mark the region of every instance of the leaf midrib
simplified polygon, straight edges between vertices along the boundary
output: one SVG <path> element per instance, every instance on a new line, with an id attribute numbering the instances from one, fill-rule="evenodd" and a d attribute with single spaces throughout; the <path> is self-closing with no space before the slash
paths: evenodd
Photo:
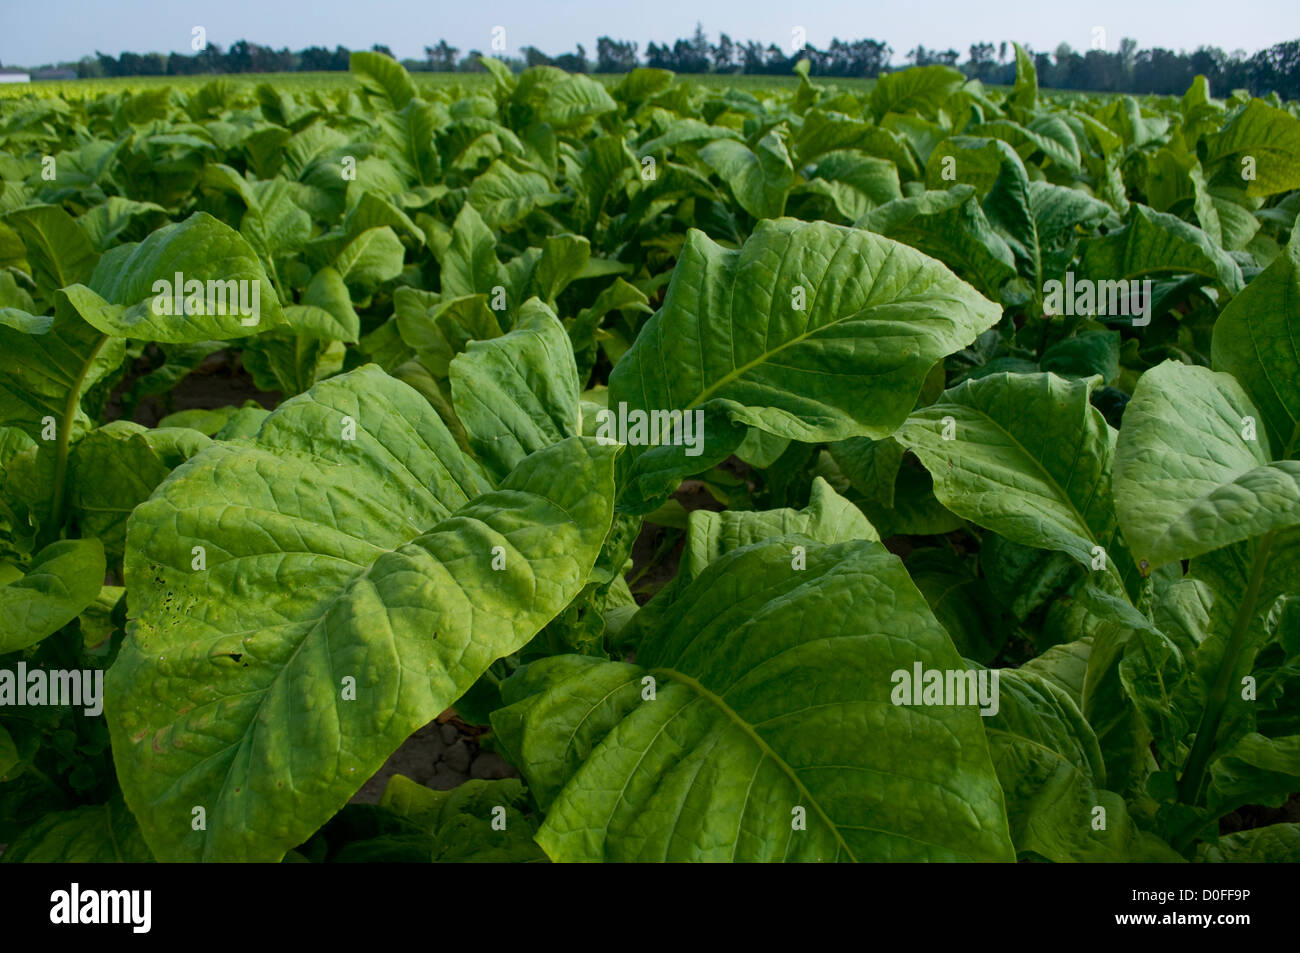
<path id="1" fill-rule="evenodd" d="M 857 863 L 858 859 L 840 833 L 839 828 L 830 818 L 790 765 L 733 709 L 719 696 L 712 692 L 694 678 L 672 668 L 658 667 L 650 669 L 650 674 L 657 678 L 662 676 L 678 682 L 689 688 L 701 698 L 710 702 L 744 733 L 766 757 L 771 759 L 787 776 L 832 832 L 840 847 L 852 861 Z"/>

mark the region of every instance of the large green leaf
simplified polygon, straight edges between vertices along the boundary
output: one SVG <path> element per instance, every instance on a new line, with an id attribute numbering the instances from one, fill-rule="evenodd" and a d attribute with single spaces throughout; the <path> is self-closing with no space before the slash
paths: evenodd
<path id="1" fill-rule="evenodd" d="M 1068 126 L 1057 116 L 1039 116 L 1025 126 L 1005 119 L 994 119 L 975 128 L 975 132 L 1000 139 L 1009 144 L 1024 158 L 1028 158 L 1036 152 L 1042 152 L 1049 160 L 1068 172 L 1075 173 L 1079 172 L 1081 159 L 1077 143 Z"/>
<path id="2" fill-rule="evenodd" d="M 1300 449 L 1300 334 L 1300 258 L 1300 230 L 1296 231 L 1282 253 L 1223 309 L 1214 326 L 1212 353 L 1214 368 L 1233 374 L 1260 411 L 1277 458 L 1292 458 Z"/>
<path id="3" fill-rule="evenodd" d="M 360 333 L 360 319 L 353 307 L 346 284 L 338 271 L 328 265 L 315 274 L 302 294 L 302 304 L 286 306 L 284 310 L 287 321 L 295 335 L 322 341 L 337 341 L 356 343 Z"/>
<path id="4" fill-rule="evenodd" d="M 1078 225 L 1104 218 L 1109 214 L 1109 207 L 1079 190 L 1029 180 L 1024 166 L 1017 155 L 1003 143 L 999 143 L 1003 148 L 998 174 L 982 205 L 989 220 L 1005 238 L 1015 254 L 1020 272 L 1034 288 L 1041 289 L 1046 279 L 1061 270 L 1073 255 Z"/>
<path id="5" fill-rule="evenodd" d="M 536 299 L 530 299 L 522 308 L 514 331 L 489 341 L 474 341 L 450 363 L 451 388 L 456 411 L 479 460 L 495 479 L 503 478 L 531 453 L 580 433 L 579 391 L 576 364 L 567 332 L 551 310 Z"/>
<path id="6" fill-rule="evenodd" d="M 996 299 L 1003 284 L 1017 274 L 1012 251 L 1004 239 L 993 229 L 975 197 L 973 186 L 959 185 L 942 192 L 930 192 L 891 201 L 874 209 L 856 223 L 856 227 L 867 229 L 911 246 L 937 259 L 972 283 L 984 294 Z"/>
<path id="7" fill-rule="evenodd" d="M 679 561 L 677 575 L 631 618 L 624 637 L 626 642 L 635 642 L 645 633 L 654 629 L 684 589 L 710 565 L 732 551 L 775 536 L 799 534 L 827 544 L 859 540 L 880 540 L 877 531 L 856 507 L 838 494 L 823 478 L 813 479 L 808 506 L 801 510 L 786 508 L 760 511 L 746 510 L 693 510 L 688 517 L 686 541 Z"/>
<path id="8" fill-rule="evenodd" d="M 1018 851 L 1040 855 L 1054 862 L 1181 861 L 1173 849 L 1135 828 L 1122 798 L 1104 789 L 1106 774 L 1096 736 L 1070 696 L 1043 676 L 1019 670 L 1003 670 L 999 680 L 999 711 L 986 722 L 990 749 L 1006 799 L 1012 838 Z"/>
<path id="9" fill-rule="evenodd" d="M 779 217 L 784 211 L 786 198 L 794 181 L 794 171 L 783 139 L 774 131 L 766 134 L 753 148 L 731 139 L 720 139 L 700 149 L 700 157 L 711 166 L 731 189 L 737 203 L 748 213 L 758 219 Z"/>
<path id="10" fill-rule="evenodd" d="M 1216 283 L 1229 295 L 1239 292 L 1244 284 L 1240 268 L 1230 255 L 1224 251 L 1202 230 L 1172 215 L 1153 211 L 1136 203 L 1131 206 L 1131 217 L 1127 226 L 1103 237 L 1088 239 L 1082 243 L 1080 262 L 1082 271 L 1093 280 L 1131 280 L 1161 275 L 1186 273 L 1200 276 Z"/>
<path id="11" fill-rule="evenodd" d="M 1032 58 L 1019 43 L 1013 43 L 1016 67 L 1014 85 L 1010 99 L 1012 104 L 1022 110 L 1029 111 L 1034 109 L 1037 105 L 1038 82 L 1036 68 Z"/>
<path id="12" fill-rule="evenodd" d="M 424 831 L 429 853 L 421 859 L 445 863 L 460 862 L 545 862 L 545 856 L 533 839 L 537 824 L 536 816 L 526 816 L 519 811 L 528 804 L 528 794 L 517 779 L 469 780 L 448 791 L 434 790 L 396 774 L 385 789 L 380 806 L 396 813 Z M 367 848 L 369 844 L 347 845 L 339 859 L 358 860 L 379 858 L 355 856 L 356 847 Z M 505 827 L 497 827 L 498 817 Z"/>
<path id="13" fill-rule="evenodd" d="M 88 236 L 97 250 L 104 251 L 113 245 L 122 233 L 139 217 L 145 217 L 160 224 L 166 221 L 167 210 L 153 202 L 139 202 L 116 196 L 112 196 L 76 219 L 77 223 Z M 89 277 L 89 270 L 84 277 Z"/>
<path id="14" fill-rule="evenodd" d="M 879 118 L 890 112 L 902 113 L 915 112 L 933 118 L 951 95 L 961 86 L 965 78 L 959 71 L 949 66 L 936 64 L 907 69 L 899 72 L 882 74 L 877 79 L 871 93 L 870 104 L 873 113 Z"/>
<path id="15" fill-rule="evenodd" d="M 257 254 L 243 236 L 203 211 L 183 221 L 162 227 L 137 246 L 120 246 L 104 256 L 86 285 L 78 283 L 64 289 L 64 294 L 85 320 L 105 335 L 160 342 L 180 343 L 237 338 L 276 328 L 285 321 L 278 298 Z M 202 282 L 203 291 L 196 294 L 188 288 L 191 282 Z M 181 308 L 175 308 L 175 295 L 182 295 Z M 185 287 L 176 288 L 178 274 Z"/>
<path id="16" fill-rule="evenodd" d="M 1285 803 L 1300 783 L 1300 735 L 1271 738 L 1253 732 L 1242 738 L 1214 762 L 1211 768 L 1210 802 L 1216 814 L 1225 814 L 1245 804 L 1279 806 Z"/>
<path id="17" fill-rule="evenodd" d="M 107 553 L 116 564 L 124 552 L 127 519 L 136 505 L 145 501 L 171 470 L 210 442 L 205 436 L 189 428 L 149 428 L 119 419 L 89 433 L 72 448 L 69 463 L 69 504 L 81 531 L 101 538 Z"/>
<path id="18" fill-rule="evenodd" d="M 1229 181 L 1244 182 L 1249 196 L 1265 196 L 1300 188 L 1300 119 L 1289 113 L 1260 99 L 1254 99 L 1217 133 L 1206 138 L 1207 164 L 1218 164 L 1220 173 Z"/>
<path id="19" fill-rule="evenodd" d="M 23 240 L 38 288 L 47 295 L 59 288 L 88 280 L 98 260 L 99 256 L 83 229 L 62 207 L 56 205 L 26 206 L 10 212 L 4 218 L 16 230 Z"/>
<path id="20" fill-rule="evenodd" d="M 405 249 L 391 227 L 381 226 L 364 230 L 339 252 L 334 262 L 334 268 L 349 286 L 359 286 L 364 291 L 369 292 L 384 282 L 394 278 L 401 273 Z"/>
<path id="21" fill-rule="evenodd" d="M 898 561 L 874 541 L 822 545 L 805 536 L 784 536 L 733 551 L 702 571 L 638 648 L 637 665 L 564 655 L 537 662 L 513 675 L 503 691 L 510 706 L 493 714 L 493 725 L 547 813 L 537 839 L 553 860 L 1011 860 L 1002 795 L 991 766 L 979 713 L 968 705 L 904 706 L 891 701 L 897 670 L 961 670 L 964 665 Z M 806 569 L 792 569 L 791 550 L 796 544 L 806 548 Z"/>
<path id="22" fill-rule="evenodd" d="M 357 51 L 349 55 L 349 69 L 366 91 L 382 98 L 394 109 L 401 110 L 416 94 L 414 84 L 404 68 L 392 57 L 379 52 Z"/>
<path id="23" fill-rule="evenodd" d="M 693 229 L 679 259 L 660 311 L 645 324 L 632 348 L 621 358 L 610 377 L 610 408 L 625 402 L 630 410 L 704 410 L 706 427 L 701 456 L 686 456 L 683 447 L 633 447 L 638 469 L 630 497 L 650 497 L 672 490 L 676 479 L 725 458 L 739 443 L 744 431 L 718 418 L 803 442 L 834 440 L 856 435 L 886 437 L 905 419 L 934 363 L 965 345 L 998 320 L 1001 311 L 938 263 L 905 246 L 861 230 L 784 219 L 762 222 L 740 250 L 727 250 Z"/>
<path id="24" fill-rule="evenodd" d="M 547 90 L 541 104 L 541 121 L 562 129 L 579 124 L 590 118 L 617 109 L 617 105 L 602 83 L 585 75 L 566 73 Z"/>
<path id="25" fill-rule="evenodd" d="M 1190 603 L 1172 623 L 1172 631 L 1186 630 L 1196 642 L 1192 652 L 1189 682 L 1177 700 L 1184 710 L 1202 713 L 1196 740 L 1204 739 L 1206 759 L 1214 751 L 1230 746 L 1258 727 L 1258 713 L 1272 703 L 1257 700 L 1241 690 L 1245 676 L 1253 674 L 1264 687 L 1263 696 L 1276 700 L 1271 693 L 1287 691 L 1285 674 L 1275 682 L 1256 667 L 1256 659 L 1272 640 L 1290 644 L 1289 655 L 1300 649 L 1300 632 L 1288 632 L 1297 625 L 1295 614 L 1282 608 L 1300 597 L 1300 524 L 1291 528 L 1226 546 L 1191 560 L 1186 585 L 1197 587 L 1186 599 Z M 1172 601 L 1166 592 L 1160 606 Z M 1192 796 L 1191 780 L 1186 782 L 1188 796 Z"/>
<path id="26" fill-rule="evenodd" d="M 505 285 L 504 272 L 496 256 L 496 245 L 494 236 L 472 204 L 467 202 L 462 207 L 453 224 L 450 243 L 438 257 L 441 268 L 441 292 L 446 298 L 473 295 L 490 295 L 495 287 Z"/>
<path id="27" fill-rule="evenodd" d="M 797 191 L 824 196 L 847 222 L 857 221 L 875 207 L 902 197 L 897 169 L 893 162 L 869 156 L 856 150 L 839 150 L 820 157 L 809 181 L 798 187 Z"/>
<path id="28" fill-rule="evenodd" d="M 713 126 L 693 118 L 684 117 L 671 119 L 663 133 L 645 142 L 636 149 L 638 157 L 659 156 L 667 149 L 672 149 L 685 144 L 700 143 L 709 143 L 721 138 L 737 140 L 743 138 L 734 130 L 719 126 Z"/>
<path id="29" fill-rule="evenodd" d="M 611 522 L 613 450 L 573 437 L 526 458 L 495 492 L 421 396 L 371 365 L 316 386 L 273 412 L 252 443 L 214 443 L 172 474 L 130 520 L 126 568 L 132 631 L 108 677 L 106 706 L 122 788 L 155 854 L 163 859 L 273 860 L 304 840 L 333 814 L 411 733 L 452 704 L 496 659 L 522 648 L 583 586 Z M 206 809 L 206 829 L 191 827 L 196 805 Z"/>
<path id="30" fill-rule="evenodd" d="M 49 545 L 36 554 L 29 569 L 21 578 L 0 587 L 0 655 L 21 649 L 40 641 L 76 618 L 99 594 L 105 575 L 105 559 L 103 545 L 96 538 L 58 541 Z"/>
<path id="31" fill-rule="evenodd" d="M 916 177 L 919 171 L 913 154 L 900 135 L 867 121 L 832 111 L 813 109 L 806 114 L 794 144 L 799 168 L 829 153 L 843 149 L 854 150 L 888 161 L 896 167 L 898 176 L 905 179 Z"/>
<path id="32" fill-rule="evenodd" d="M 554 192 L 551 185 L 543 175 L 533 171 L 518 171 L 502 160 L 497 159 L 471 185 L 468 192 L 468 202 L 478 210 L 486 224 L 493 228 L 514 228 L 534 210 L 563 201 L 564 197 Z"/>
<path id="33" fill-rule="evenodd" d="M 5 850 L 0 863 L 149 863 L 154 859 L 143 839 L 137 824 L 120 797 L 115 798 L 104 805 L 85 806 L 66 811 L 56 811 L 46 814 L 20 834 Z"/>
<path id="34" fill-rule="evenodd" d="M 856 492 L 872 503 L 888 507 L 893 505 L 895 486 L 905 452 L 901 444 L 891 438 L 878 440 L 862 437 L 854 437 L 831 444 L 828 453 L 844 478 Z"/>
<path id="35" fill-rule="evenodd" d="M 449 298 L 407 287 L 399 287 L 394 296 L 396 328 L 403 342 L 413 350 L 420 361 L 438 381 L 448 379 L 451 361 L 466 348 L 470 341 L 500 337 L 501 329 L 496 317 L 487 305 L 487 296 L 480 294 Z"/>
<path id="36" fill-rule="evenodd" d="M 1111 501 L 1110 470 L 1116 434 L 1088 400 L 1097 380 L 1067 380 L 1050 373 L 1029 375 L 1002 373 L 968 381 L 945 393 L 939 401 L 912 414 L 894 438 L 916 454 L 935 479 L 935 495 L 948 509 L 1021 545 L 1064 552 L 1091 569 L 1097 557 L 1095 546 L 1106 549 L 1105 570 L 1114 571 L 1116 522 Z"/>
<path id="37" fill-rule="evenodd" d="M 679 565 L 679 576 L 690 582 L 707 567 L 731 551 L 774 536 L 797 534 L 805 535 L 823 543 L 836 543 L 854 540 L 879 540 L 879 535 L 859 510 L 833 490 L 825 480 L 818 478 L 813 480 L 808 507 L 802 510 L 785 508 L 763 511 L 727 510 L 723 511 L 695 510 L 689 515 L 687 541 Z"/>
<path id="38" fill-rule="evenodd" d="M 1253 431 L 1247 417 L 1258 421 L 1259 413 L 1233 377 L 1201 367 L 1167 361 L 1143 374 L 1125 411 L 1116 454 L 1115 481 L 1116 508 L 1125 538 L 1136 557 L 1151 569 L 1176 560 L 1190 558 L 1260 534 L 1300 523 L 1300 461 L 1271 462 L 1266 433 Z"/>
<path id="39" fill-rule="evenodd" d="M 6 358 L 0 365 L 0 417 L 7 426 L 19 427 L 33 438 L 44 439 L 45 417 L 52 417 L 64 427 L 77 419 L 87 421 L 80 402 L 89 390 L 120 366 L 125 356 L 125 341 L 108 338 L 82 320 L 66 301 L 59 300 L 53 317 L 27 314 L 16 309 L 0 309 L 0 346 Z"/>
<path id="40" fill-rule="evenodd" d="M 1246 830 L 1220 838 L 1216 844 L 1203 846 L 1199 859 L 1207 862 L 1235 862 L 1240 863 L 1285 862 L 1293 863 L 1300 859 L 1300 823 L 1280 823 L 1264 827 Z"/>

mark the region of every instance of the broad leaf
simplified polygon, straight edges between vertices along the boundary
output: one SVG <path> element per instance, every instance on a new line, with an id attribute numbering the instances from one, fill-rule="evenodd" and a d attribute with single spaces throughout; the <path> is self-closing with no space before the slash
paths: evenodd
<path id="1" fill-rule="evenodd" d="M 1083 241 L 1080 260 L 1083 273 L 1096 280 L 1130 280 L 1170 274 L 1191 273 L 1217 283 L 1229 295 L 1239 292 L 1244 285 L 1241 271 L 1236 262 L 1203 231 L 1172 215 L 1153 211 L 1142 205 L 1132 204 L 1129 225 L 1103 237 Z"/>
<path id="2" fill-rule="evenodd" d="M 358 51 L 350 53 L 348 68 L 368 92 L 384 98 L 393 109 L 400 110 L 416 95 L 414 84 L 404 68 L 393 57 L 377 52 Z"/>
<path id="3" fill-rule="evenodd" d="M 91 538 L 58 541 L 47 546 L 36 554 L 27 572 L 20 578 L 0 587 L 0 655 L 22 649 L 39 642 L 76 618 L 99 594 L 105 575 L 104 549 L 99 540 Z"/>
<path id="4" fill-rule="evenodd" d="M 621 359 L 610 376 L 610 407 L 645 411 L 702 410 L 706 424 L 701 456 L 685 456 L 683 447 L 633 447 L 645 483 L 632 492 L 650 497 L 672 489 L 673 480 L 725 458 L 739 443 L 744 431 L 727 427 L 721 418 L 805 443 L 858 435 L 886 437 L 904 420 L 932 366 L 997 321 L 1001 311 L 931 259 L 894 242 L 860 230 L 782 219 L 762 222 L 741 249 L 728 251 L 693 229 L 679 259 L 660 311 L 645 324 L 632 348 Z"/>
<path id="5" fill-rule="evenodd" d="M 1300 324 L 1300 231 L 1295 232 L 1283 252 L 1223 309 L 1215 324 L 1212 349 L 1214 367 L 1234 376 L 1260 411 L 1276 456 L 1280 459 L 1292 458 L 1300 448 L 1300 341 L 1296 329 Z"/>
<path id="6" fill-rule="evenodd" d="M 1143 374 L 1126 409 L 1117 449 L 1115 475 L 1116 507 L 1126 541 L 1145 568 L 1156 568 L 1174 560 L 1194 557 L 1253 536 L 1300 523 L 1300 461 L 1271 462 L 1266 434 L 1254 431 L 1248 419 L 1258 420 L 1259 413 L 1233 377 L 1207 369 L 1168 361 Z"/>
<path id="7" fill-rule="evenodd" d="M 0 863 L 149 863 L 154 859 L 143 839 L 137 824 L 119 796 L 108 803 L 48 813 L 25 830 L 5 850 Z"/>
<path id="8" fill-rule="evenodd" d="M 48 296 L 56 289 L 88 280 L 99 258 L 86 233 L 62 207 L 53 205 L 24 207 L 10 212 L 5 216 L 6 220 L 22 237 L 38 288 Z"/>
<path id="9" fill-rule="evenodd" d="M 1300 188 L 1300 119 L 1260 99 L 1254 99 L 1217 133 L 1206 138 L 1207 163 L 1219 163 L 1226 178 L 1244 183 L 1249 196 L 1265 196 Z"/>
<path id="10" fill-rule="evenodd" d="M 276 860 L 332 815 L 412 732 L 448 707 L 497 659 L 520 648 L 582 588 L 611 522 L 613 451 L 574 437 L 526 458 L 495 492 L 421 396 L 372 366 L 319 385 L 275 410 L 252 443 L 213 444 L 178 470 L 131 517 L 126 574 L 132 614 L 131 633 L 108 677 L 107 708 L 119 778 L 148 843 L 160 859 Z M 195 804 L 206 808 L 206 830 L 190 826 Z"/>
<path id="11" fill-rule="evenodd" d="M 471 447 L 492 478 L 501 479 L 532 453 L 580 432 L 579 393 L 576 366 L 569 337 L 552 311 L 536 299 L 530 299 L 522 308 L 514 331 L 491 341 L 473 341 L 450 364 L 451 389 L 457 414 L 467 433 Z"/>
<path id="12" fill-rule="evenodd" d="M 537 839 L 552 860 L 1011 860 L 1004 808 L 976 709 L 965 705 L 908 707 L 891 702 L 896 671 L 962 669 L 962 662 L 899 562 L 875 541 L 823 545 L 803 536 L 784 536 L 734 551 L 711 565 L 691 584 L 638 649 L 636 665 L 570 656 L 549 658 L 515 674 L 504 690 L 510 706 L 494 714 L 492 723 L 547 813 Z M 806 546 L 806 569 L 791 568 L 791 546 Z"/>
<path id="13" fill-rule="evenodd" d="M 1203 846 L 1200 852 L 1200 859 L 1206 862 L 1217 863 L 1227 862 L 1232 863 L 1288 862 L 1293 863 L 1300 857 L 1300 823 L 1280 823 L 1264 827 L 1250 829 L 1219 838 L 1217 844 Z"/>
<path id="14" fill-rule="evenodd" d="M 774 132 L 769 132 L 752 149 L 743 143 L 728 139 L 716 140 L 700 150 L 700 157 L 711 166 L 731 189 L 737 203 L 748 213 L 758 219 L 779 217 L 784 211 L 786 198 L 794 181 L 794 171 L 783 139 Z"/>
<path id="15" fill-rule="evenodd" d="M 1102 568 L 1113 572 L 1115 524 L 1110 487 L 1110 469 L 1116 435 L 1088 400 L 1096 380 L 1069 381 L 1052 374 L 1024 375 L 1003 373 L 969 381 L 945 393 L 938 402 L 915 412 L 894 438 L 917 454 L 935 480 L 935 494 L 948 509 L 1021 545 L 1064 552 L 1090 569 L 1097 559 L 1096 546 L 1108 550 Z"/>
<path id="16" fill-rule="evenodd" d="M 105 335 L 151 341 L 180 343 L 237 338 L 282 326 L 284 318 L 278 298 L 256 252 L 241 235 L 204 212 L 197 212 L 184 221 L 162 227 L 137 246 L 120 246 L 104 256 L 86 285 L 76 283 L 62 292 L 86 321 Z"/>
<path id="17" fill-rule="evenodd" d="M 1036 854 L 1055 862 L 1183 861 L 1169 846 L 1136 828 L 1122 798 L 1104 789 L 1106 775 L 1096 737 L 1074 701 L 1065 692 L 1041 676 L 1019 670 L 1003 670 L 999 679 L 1000 711 L 986 722 L 990 749 L 1006 797 L 1011 833 L 1018 851 Z M 1105 824 L 1098 829 L 1096 808 L 1104 808 Z"/>
<path id="18" fill-rule="evenodd" d="M 976 286 L 984 295 L 997 298 L 1002 285 L 1017 274 L 1013 254 L 1003 238 L 993 229 L 976 199 L 972 186 L 958 185 L 945 192 L 929 192 L 892 201 L 880 206 L 858 221 L 856 225 L 909 245 L 939 260 Z"/>

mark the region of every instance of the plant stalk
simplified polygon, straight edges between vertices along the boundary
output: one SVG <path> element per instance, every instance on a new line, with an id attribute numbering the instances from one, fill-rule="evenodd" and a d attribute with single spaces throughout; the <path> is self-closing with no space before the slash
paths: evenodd
<path id="1" fill-rule="evenodd" d="M 77 408 L 80 402 L 82 385 L 98 355 L 109 338 L 105 334 L 99 340 L 83 364 L 66 398 L 61 418 L 57 424 L 55 469 L 50 521 L 41 534 L 43 545 L 53 542 L 62 532 L 65 515 L 65 501 L 70 435 Z"/>
<path id="2" fill-rule="evenodd" d="M 1198 800 L 1215 744 L 1237 659 L 1244 645 L 1259 596 L 1275 533 L 1269 532 L 1260 539 L 1253 558 L 1248 585 L 1234 621 L 1233 629 L 1216 677 L 1209 694 L 1200 724 L 1179 785 L 1179 799 L 1184 804 L 1195 805 Z"/>

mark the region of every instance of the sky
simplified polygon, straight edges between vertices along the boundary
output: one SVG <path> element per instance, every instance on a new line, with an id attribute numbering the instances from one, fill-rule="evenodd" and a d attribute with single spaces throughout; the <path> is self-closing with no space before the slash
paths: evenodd
<path id="1" fill-rule="evenodd" d="M 1123 37 L 1134 37 L 1140 46 L 1190 50 L 1205 44 L 1249 52 L 1300 36 L 1300 2 L 1293 0 L 1099 0 L 1064 4 L 1050 0 L 802 0 L 579 0 L 309 0 L 33 0 L 0 0 L 0 64 L 30 66 L 75 59 L 96 52 L 190 52 L 194 27 L 203 27 L 208 40 L 224 49 L 238 39 L 295 50 L 312 45 L 365 49 L 376 43 L 387 44 L 399 58 L 423 58 L 423 48 L 444 38 L 464 54 L 473 48 L 491 53 L 494 27 L 504 27 L 505 55 L 518 56 L 519 48 L 531 44 L 554 56 L 582 43 L 593 60 L 597 35 L 637 41 L 642 54 L 648 41 L 663 42 L 692 34 L 698 21 L 712 42 L 723 31 L 736 41 L 752 39 L 790 48 L 794 29 L 803 28 L 809 45 L 822 48 L 832 39 L 878 38 L 893 46 L 895 63 L 916 45 L 961 51 L 963 61 L 972 42 L 1016 40 L 1046 52 L 1063 42 L 1082 52 L 1099 43 L 1114 51 Z"/>

